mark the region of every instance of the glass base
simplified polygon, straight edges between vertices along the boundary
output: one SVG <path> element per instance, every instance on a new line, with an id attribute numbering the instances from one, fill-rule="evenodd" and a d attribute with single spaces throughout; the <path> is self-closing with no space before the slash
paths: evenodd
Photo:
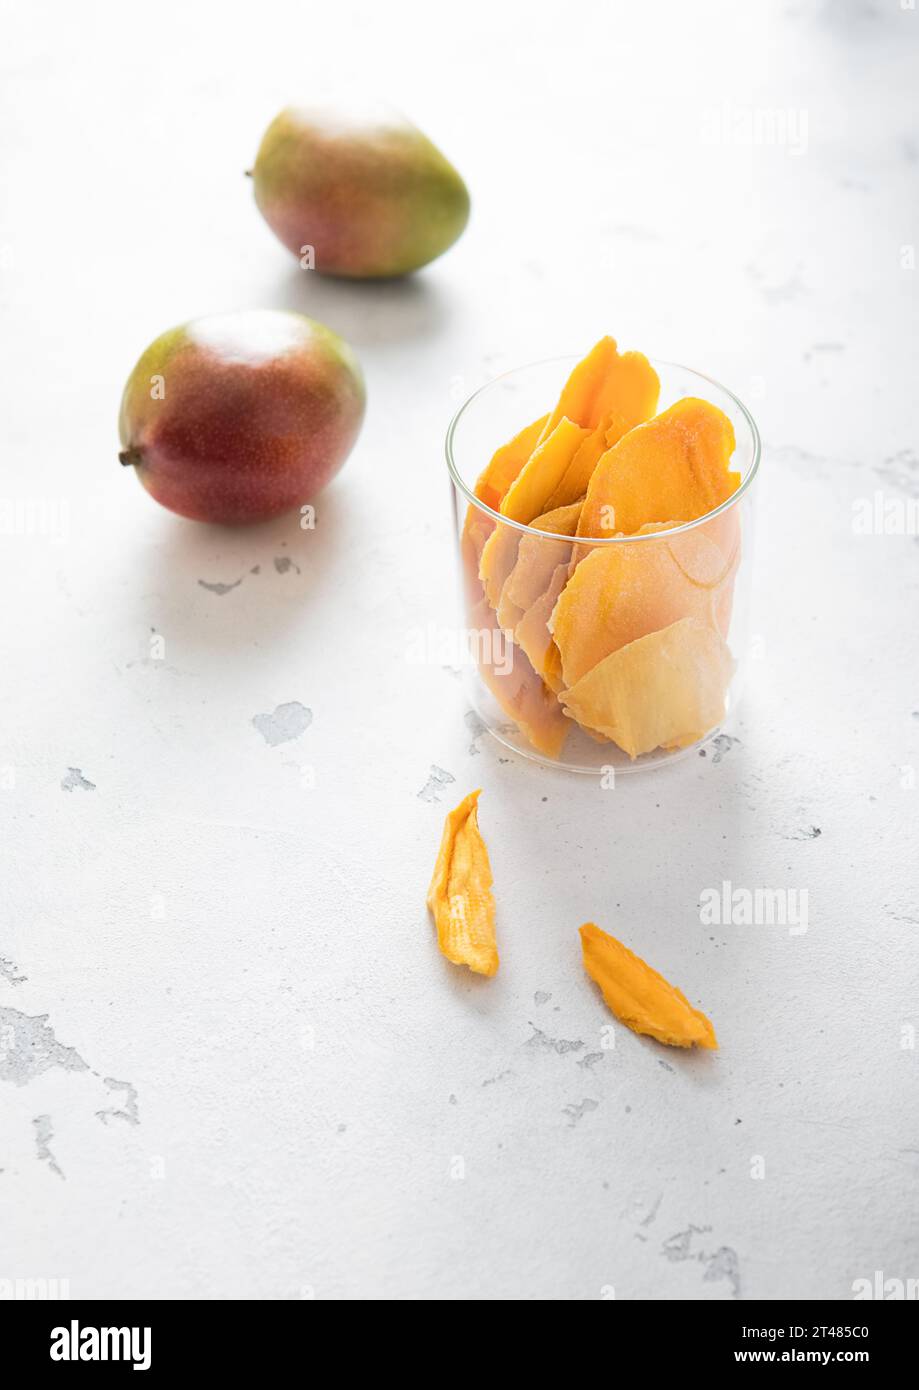
<path id="1" fill-rule="evenodd" d="M 555 758 L 540 753 L 513 722 L 509 720 L 476 672 L 467 669 L 464 682 L 467 699 L 489 733 L 498 743 L 529 760 L 552 769 L 594 776 L 622 776 L 668 766 L 698 753 L 724 731 L 730 714 L 736 709 L 737 698 L 729 698 L 729 708 L 724 719 L 698 740 L 684 747 L 669 749 L 660 748 L 632 759 L 612 742 L 599 742 L 582 731 L 574 721 L 559 757 Z"/>

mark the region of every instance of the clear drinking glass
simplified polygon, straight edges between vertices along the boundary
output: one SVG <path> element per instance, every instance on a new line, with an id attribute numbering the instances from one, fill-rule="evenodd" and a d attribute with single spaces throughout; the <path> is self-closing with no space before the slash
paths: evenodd
<path id="1" fill-rule="evenodd" d="M 685 396 L 706 399 L 732 421 L 737 443 L 730 466 L 742 479 L 729 500 L 697 521 L 664 530 L 588 539 L 545 531 L 509 520 L 475 493 L 476 481 L 497 449 L 552 406 L 577 359 L 565 357 L 535 363 L 504 374 L 473 393 L 452 419 L 446 441 L 460 563 L 468 699 L 489 731 L 502 743 L 537 761 L 574 771 L 615 774 L 669 763 L 715 738 L 738 703 L 749 655 L 748 628 L 753 539 L 753 483 L 761 459 L 757 425 L 744 405 L 722 385 L 684 366 L 651 360 L 661 382 L 659 412 Z"/>

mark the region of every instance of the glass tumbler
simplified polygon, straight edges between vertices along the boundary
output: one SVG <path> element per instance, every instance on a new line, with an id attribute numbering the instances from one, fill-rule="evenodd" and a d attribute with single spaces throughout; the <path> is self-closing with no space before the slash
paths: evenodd
<path id="1" fill-rule="evenodd" d="M 446 441 L 460 568 L 466 696 L 488 730 L 503 744 L 536 761 L 573 771 L 612 775 L 669 763 L 714 739 L 738 703 L 749 655 L 749 610 L 753 539 L 753 487 L 761 452 L 757 427 L 747 408 L 722 385 L 684 366 L 652 360 L 661 385 L 659 412 L 683 397 L 701 398 L 718 407 L 731 421 L 737 443 L 729 466 L 741 479 L 729 500 L 697 520 L 679 526 L 662 516 L 632 535 L 577 536 L 578 506 L 551 508 L 551 531 L 503 517 L 495 488 L 475 485 L 497 449 L 550 408 L 577 359 L 564 357 L 525 366 L 502 375 L 474 393 L 452 419 Z"/>

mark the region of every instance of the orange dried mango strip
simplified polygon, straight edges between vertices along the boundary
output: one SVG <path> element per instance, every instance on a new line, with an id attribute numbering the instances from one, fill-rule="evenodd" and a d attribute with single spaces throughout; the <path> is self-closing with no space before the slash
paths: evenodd
<path id="1" fill-rule="evenodd" d="M 549 416 L 543 416 L 517 433 L 508 443 L 498 448 L 487 466 L 479 476 L 474 487 L 475 496 L 497 511 L 503 498 L 534 450 Z"/>
<path id="2" fill-rule="evenodd" d="M 607 335 L 600 340 L 572 370 L 557 404 L 544 426 L 541 438 L 546 439 L 564 415 L 589 431 L 594 431 L 606 415 L 613 411 L 621 414 L 626 430 L 653 416 L 657 408 L 659 393 L 659 378 L 644 355 L 637 352 L 619 353 L 615 340 Z"/>
<path id="3" fill-rule="evenodd" d="M 740 484 L 740 474 L 728 469 L 736 444 L 732 421 L 709 401 L 685 397 L 651 420 L 630 430 L 602 457 L 593 472 L 579 524 L 579 535 L 599 539 L 617 532 L 630 535 L 646 523 L 664 516 L 679 524 L 696 520 L 726 501 Z"/>
<path id="4" fill-rule="evenodd" d="M 500 508 L 502 514 L 517 522 L 529 524 L 546 510 L 546 501 L 557 488 L 588 432 L 569 419 L 563 417 L 551 432 L 535 448 L 502 500 Z"/>
<path id="5" fill-rule="evenodd" d="M 495 929 L 495 906 L 491 888 L 493 881 L 487 849 L 477 824 L 477 805 L 481 790 L 476 790 L 465 797 L 461 803 L 447 815 L 440 847 L 427 897 L 427 904 L 436 924 L 439 948 L 450 962 L 467 966 L 476 973 L 493 977 L 499 966 Z"/>
<path id="6" fill-rule="evenodd" d="M 692 1007 L 682 992 L 616 939 L 590 922 L 580 928 L 584 967 L 598 985 L 608 1006 L 618 1019 L 637 1033 L 648 1035 L 670 1046 L 717 1049 L 718 1045 L 713 1027 L 706 1015 Z"/>
<path id="7" fill-rule="evenodd" d="M 614 411 L 606 415 L 596 429 L 584 439 L 556 490 L 546 501 L 546 509 L 551 510 L 574 502 L 584 497 L 587 492 L 593 472 L 602 457 L 630 428 L 622 414 Z"/>
<path id="8" fill-rule="evenodd" d="M 544 512 L 544 500 L 555 488 L 574 454 L 585 432 L 564 419 L 549 438 L 534 451 L 502 500 L 500 508 L 502 514 L 519 523 L 528 524 Z M 502 588 L 516 562 L 517 550 L 522 534 L 515 527 L 496 524 L 480 552 L 479 575 L 490 605 L 497 609 Z"/>

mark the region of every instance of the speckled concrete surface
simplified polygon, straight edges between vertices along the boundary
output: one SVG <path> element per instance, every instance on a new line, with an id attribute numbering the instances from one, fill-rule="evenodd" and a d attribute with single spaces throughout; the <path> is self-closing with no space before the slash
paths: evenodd
<path id="1" fill-rule="evenodd" d="M 0 940 L 0 1280 L 62 1280 L 74 1296 L 621 1298 L 851 1297 L 856 1278 L 919 1276 L 916 826 L 919 729 L 916 394 L 919 209 L 915 85 L 919 14 L 890 0 L 869 4 L 470 5 L 447 18 L 419 5 L 306 7 L 267 0 L 257 13 L 170 4 L 4 7 L 2 289 L 4 573 L 0 810 L 6 854 Z M 607 330 L 625 344 L 708 371 L 748 401 L 763 430 L 752 682 L 738 719 L 715 750 L 612 791 L 518 760 L 479 731 L 451 665 L 408 659 L 419 630 L 457 622 L 442 436 L 459 399 L 503 366 L 585 347 Z M 159 510 L 116 462 L 115 415 L 122 382 L 144 344 L 168 325 L 214 309 L 258 305 L 306 309 L 349 338 L 363 358 L 371 401 L 361 442 L 306 533 L 291 519 L 233 534 L 184 523 Z M 359 287 L 301 273 L 260 221 L 242 174 L 271 115 L 333 74 L 345 91 L 375 87 L 411 113 L 466 174 L 476 207 L 468 234 L 449 256 L 409 283 Z M 496 879 L 502 968 L 493 982 L 472 979 L 439 958 L 423 901 L 445 810 L 477 784 Z M 596 919 L 666 972 L 717 1024 L 718 1055 L 677 1055 L 615 1026 L 580 967 L 577 926 Z M 807 929 L 701 921 L 702 894 L 724 884 L 807 892 Z"/>

